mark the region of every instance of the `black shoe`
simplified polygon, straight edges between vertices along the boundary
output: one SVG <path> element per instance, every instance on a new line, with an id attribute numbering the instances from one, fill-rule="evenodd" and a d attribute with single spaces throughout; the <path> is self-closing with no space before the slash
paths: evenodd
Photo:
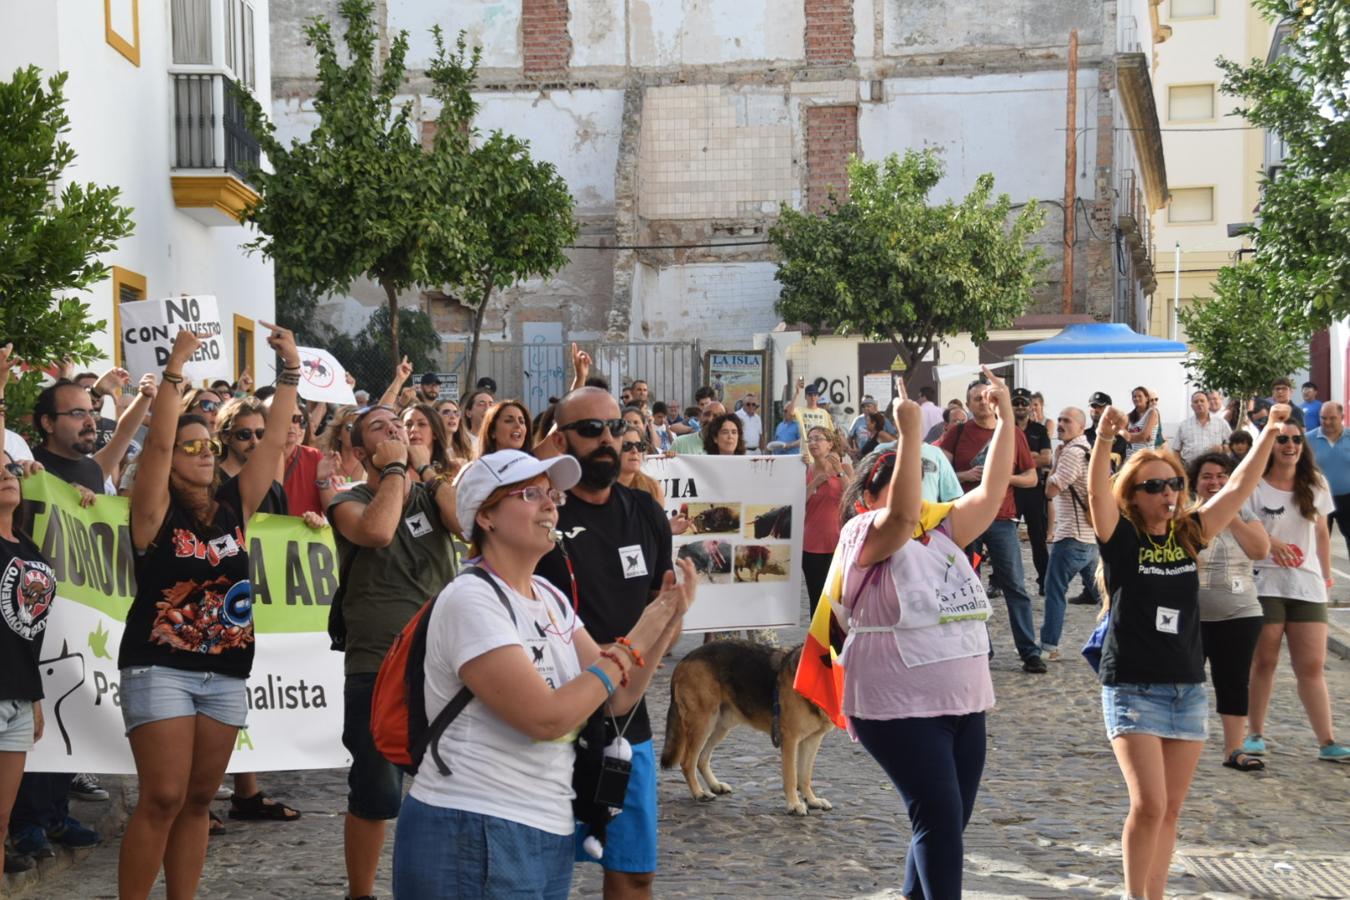
<path id="1" fill-rule="evenodd" d="M 1022 668 L 1024 672 L 1032 674 L 1045 674 L 1048 670 L 1046 665 L 1042 658 L 1038 655 L 1034 655 L 1024 659 Z"/>
<path id="2" fill-rule="evenodd" d="M 4 874 L 17 874 L 33 869 L 37 864 L 32 856 L 16 852 L 6 848 L 4 854 Z"/>
<path id="3" fill-rule="evenodd" d="M 999 598 L 1003 596 L 1003 592 L 997 587 L 991 585 L 987 591 L 987 596 L 990 598 Z"/>
<path id="4" fill-rule="evenodd" d="M 1045 597 L 1045 588 L 1043 583 L 1038 583 L 1038 596 Z"/>
<path id="5" fill-rule="evenodd" d="M 1067 600 L 1068 604 L 1075 605 L 1089 605 L 1096 606 L 1098 601 L 1085 592 L 1083 592 Z"/>

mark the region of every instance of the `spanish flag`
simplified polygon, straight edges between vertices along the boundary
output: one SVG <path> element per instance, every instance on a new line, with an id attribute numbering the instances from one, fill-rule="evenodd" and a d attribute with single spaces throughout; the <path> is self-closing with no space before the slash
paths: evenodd
<path id="1" fill-rule="evenodd" d="M 841 617 L 844 613 L 841 605 L 843 574 L 840 552 L 836 551 L 827 575 L 827 579 L 810 624 L 794 681 L 794 689 L 821 708 L 838 728 L 847 727 L 842 708 L 844 686 L 844 669 L 838 660 L 846 634 L 836 619 L 836 609 Z M 954 504 L 924 502 L 914 536 L 915 540 L 924 540 L 926 532 L 938 526 L 945 518 Z"/>

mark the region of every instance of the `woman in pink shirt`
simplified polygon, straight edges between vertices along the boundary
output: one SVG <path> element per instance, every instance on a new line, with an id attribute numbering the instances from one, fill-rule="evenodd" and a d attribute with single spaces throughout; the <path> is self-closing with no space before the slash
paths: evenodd
<path id="1" fill-rule="evenodd" d="M 801 457 L 807 466 L 806 509 L 804 525 L 802 566 L 812 616 L 825 585 L 829 568 L 838 542 L 840 527 L 840 508 L 845 482 L 853 477 L 853 467 L 844 446 L 842 437 L 836 429 L 817 426 L 808 430 L 807 441 L 808 452 Z"/>
<path id="2" fill-rule="evenodd" d="M 843 706 L 851 735 L 880 763 L 904 801 L 913 829 L 901 892 L 910 899 L 960 897 L 963 865 L 963 831 L 971 815 L 985 760 L 985 712 L 995 704 L 987 658 L 989 643 L 985 624 L 990 608 L 983 586 L 961 549 L 990 527 L 1002 503 L 1012 474 L 1015 429 L 1009 393 L 1003 382 L 985 368 L 986 399 L 997 408 L 998 419 L 980 484 L 950 505 L 922 501 L 922 415 L 918 405 L 901 394 L 892 407 L 900 437 L 896 454 L 884 454 L 868 471 L 861 471 L 845 497 L 844 516 L 854 514 L 841 529 L 837 563 L 842 571 L 842 593 L 834 612 L 847 634 L 840 662 L 845 670 Z"/>

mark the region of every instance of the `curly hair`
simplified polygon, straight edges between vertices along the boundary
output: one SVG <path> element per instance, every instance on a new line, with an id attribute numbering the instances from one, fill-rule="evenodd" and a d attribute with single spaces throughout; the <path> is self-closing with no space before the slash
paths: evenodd
<path id="1" fill-rule="evenodd" d="M 1178 542 L 1188 555 L 1194 558 L 1204 547 L 1203 527 L 1198 520 L 1190 515 L 1195 509 L 1191 498 L 1190 481 L 1180 460 L 1172 451 L 1144 448 L 1131 455 L 1117 474 L 1113 483 L 1112 492 L 1121 515 L 1130 521 L 1138 534 L 1146 534 L 1146 526 L 1132 499 L 1141 468 L 1147 463 L 1156 461 L 1166 463 L 1184 482 L 1173 516 L 1173 527 Z"/>
<path id="2" fill-rule="evenodd" d="M 744 455 L 746 451 L 742 423 L 738 416 L 733 413 L 725 413 L 712 419 L 701 431 L 702 444 L 706 455 L 722 455 L 718 448 L 716 438 L 724 424 L 729 422 L 733 423 L 737 431 L 737 443 L 732 455 Z"/>
<path id="3" fill-rule="evenodd" d="M 1326 482 L 1317 465 L 1314 456 L 1305 440 L 1294 469 L 1293 494 L 1301 515 L 1306 519 L 1315 521 L 1318 515 L 1315 499 L 1315 494 L 1318 487 L 1326 488 Z M 1300 436 L 1306 435 L 1304 428 L 1291 420 L 1284 422 L 1282 427 L 1295 429 Z M 1264 474 L 1268 475 L 1276 460 L 1276 456 L 1273 452 L 1267 461 Z"/>

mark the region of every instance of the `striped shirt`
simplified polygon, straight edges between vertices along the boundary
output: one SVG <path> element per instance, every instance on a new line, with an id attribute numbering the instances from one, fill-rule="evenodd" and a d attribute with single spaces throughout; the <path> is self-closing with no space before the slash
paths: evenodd
<path id="1" fill-rule="evenodd" d="M 1085 436 L 1081 435 L 1062 446 L 1048 479 L 1048 483 L 1056 486 L 1060 490 L 1053 499 L 1055 514 L 1055 528 L 1050 540 L 1071 539 L 1095 545 L 1096 537 L 1085 508 L 1088 502 L 1088 458 L 1091 448 Z"/>

